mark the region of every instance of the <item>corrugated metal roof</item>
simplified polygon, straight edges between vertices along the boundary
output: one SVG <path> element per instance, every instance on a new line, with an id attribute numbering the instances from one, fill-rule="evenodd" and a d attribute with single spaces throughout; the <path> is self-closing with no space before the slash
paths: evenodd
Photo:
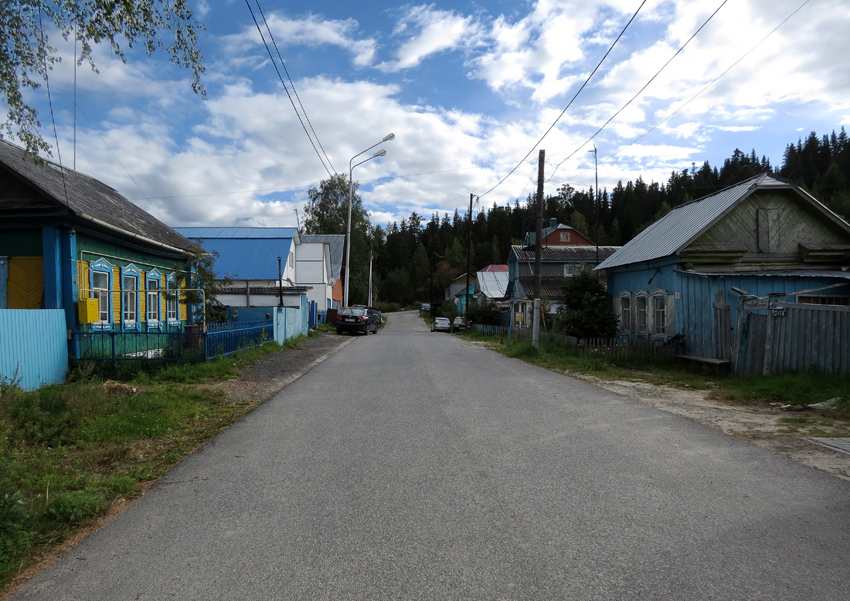
<path id="1" fill-rule="evenodd" d="M 272 228 L 254 227 L 180 227 L 175 229 L 188 238 L 205 240 L 214 238 L 221 239 L 232 239 L 236 238 L 255 239 L 282 238 L 294 238 L 297 232 L 297 228 L 293 227 Z"/>
<path id="2" fill-rule="evenodd" d="M 812 278 L 832 278 L 837 279 L 850 280 L 850 272 L 838 270 L 825 270 L 807 269 L 809 270 L 757 271 L 718 271 L 710 272 L 680 271 L 679 273 L 687 275 L 713 277 L 719 276 L 730 277 L 781 277 L 785 278 L 789 277 Z"/>
<path id="3" fill-rule="evenodd" d="M 33 198 L 3 198 L 4 210 L 46 209 L 45 202 L 66 208 L 82 223 L 91 224 L 91 228 L 103 227 L 98 221 L 124 232 L 137 240 L 144 239 L 172 247 L 188 257 L 196 246 L 187 238 L 131 202 L 105 183 L 82 173 L 58 165 L 46 160 L 43 165 L 38 165 L 30 158 L 26 158 L 24 150 L 0 139 L 0 162 L 16 178 L 21 180 L 30 188 L 44 195 L 45 199 Z"/>
<path id="4" fill-rule="evenodd" d="M 505 297 L 509 280 L 509 275 L 507 271 L 479 271 L 477 275 L 478 279 L 479 290 L 489 299 L 501 299 Z"/>
<path id="5" fill-rule="evenodd" d="M 309 235 L 305 234 L 300 237 L 302 243 L 326 243 L 330 245 L 331 257 L 331 263 L 332 277 L 339 279 L 341 271 L 342 260 L 344 251 L 345 234 Z"/>
<path id="6" fill-rule="evenodd" d="M 500 271 L 509 272 L 509 267 L 505 264 L 494 264 L 486 267 L 478 271 L 478 273 L 485 272 L 502 272 Z"/>
<path id="7" fill-rule="evenodd" d="M 748 196 L 757 188 L 784 188 L 793 189 L 792 185 L 776 179 L 765 173 L 706 197 L 677 207 L 643 231 L 622 247 L 619 251 L 595 268 L 599 270 L 666 257 L 673 254 L 700 234 L 722 215 L 729 210 L 737 203 Z"/>
<path id="8" fill-rule="evenodd" d="M 543 262 L 596 262 L 596 246 L 550 246 L 541 249 L 541 258 Z M 524 262 L 535 261 L 535 256 L 534 250 L 525 249 L 522 245 L 512 245 L 512 250 L 515 254 L 518 260 Z M 611 256 L 622 247 L 617 246 L 598 246 L 598 254 L 600 261 L 604 260 Z"/>
<path id="9" fill-rule="evenodd" d="M 567 278 L 541 278 L 541 295 L 553 299 L 561 298 L 563 286 Z M 518 290 L 513 293 L 515 298 L 529 297 L 533 295 L 534 287 L 534 276 L 522 276 L 518 278 L 518 283 L 522 290 L 523 294 L 517 294 Z"/>
<path id="10" fill-rule="evenodd" d="M 292 242 L 291 238 L 202 238 L 202 247 L 209 253 L 217 252 L 219 256 L 215 259 L 214 270 L 219 278 L 226 276 L 234 279 L 253 280 L 277 280 L 279 276 L 278 257 L 282 257 L 284 268 Z"/>

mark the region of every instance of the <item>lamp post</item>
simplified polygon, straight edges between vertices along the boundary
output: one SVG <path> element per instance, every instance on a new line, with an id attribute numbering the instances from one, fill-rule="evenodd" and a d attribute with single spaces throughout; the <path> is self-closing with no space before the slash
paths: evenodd
<path id="1" fill-rule="evenodd" d="M 365 150 L 353 156 L 350 161 L 349 174 L 349 198 L 347 228 L 346 239 L 346 260 L 343 307 L 347 307 L 349 299 L 349 277 L 351 265 L 350 254 L 351 221 L 352 217 L 353 185 L 353 181 L 352 176 L 353 168 L 375 158 L 381 157 L 386 154 L 386 150 L 382 149 L 370 157 L 356 164 L 352 164 L 354 159 L 375 147 L 384 142 L 393 140 L 396 136 L 391 132 L 379 142 L 371 146 Z"/>

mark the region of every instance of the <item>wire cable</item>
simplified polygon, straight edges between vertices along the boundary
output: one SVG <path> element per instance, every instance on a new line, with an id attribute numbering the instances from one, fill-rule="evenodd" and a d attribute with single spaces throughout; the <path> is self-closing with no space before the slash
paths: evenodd
<path id="1" fill-rule="evenodd" d="M 303 113 L 317 142 L 325 158 L 333 171 L 336 172 L 321 142 L 317 133 L 316 133 L 298 94 L 294 84 L 288 72 L 285 62 L 280 53 L 275 40 L 267 22 L 262 9 L 260 5 L 259 0 L 255 0 L 256 4 L 264 22 L 265 26 L 285 73 Z"/>
<path id="2" fill-rule="evenodd" d="M 252 9 L 249 0 L 245 0 L 262 41 L 269 55 L 273 66 L 295 111 L 301 125 L 319 159 L 329 176 L 333 175 L 319 152 L 302 119 L 298 111 L 274 59 L 270 49 Z"/>
<path id="3" fill-rule="evenodd" d="M 639 91 L 618 110 L 589 138 L 568 156 L 557 164 L 549 178 L 545 181 L 550 181 L 559 167 L 565 162 L 571 158 L 584 147 L 587 143 L 592 141 L 614 119 L 636 99 L 640 96 L 643 92 L 666 68 L 685 48 L 713 18 L 729 0 L 723 0 L 719 7 L 708 17 L 692 35 L 644 85 Z"/>
<path id="4" fill-rule="evenodd" d="M 68 194 L 64 168 L 62 165 L 61 153 L 55 119 L 49 83 L 47 56 L 45 52 L 44 58 L 44 74 L 49 107 L 56 146 L 57 156 L 59 161 L 60 171 L 62 177 L 63 189 L 67 206 L 70 210 L 70 203 L 68 198 Z M 42 23 L 42 14 L 39 10 L 39 27 L 41 31 L 41 44 L 43 48 L 46 44 L 44 37 L 44 31 Z"/>
<path id="5" fill-rule="evenodd" d="M 511 176 L 525 161 L 560 120 L 586 86 L 619 41 L 647 1 L 643 0 L 638 8 L 627 23 L 623 29 L 582 85 L 567 105 L 552 124 L 518 164 L 503 178 L 495 185 L 486 192 L 480 195 L 485 196 L 494 190 Z"/>
<path id="6" fill-rule="evenodd" d="M 694 95 L 675 110 L 645 132 L 627 144 L 618 149 L 617 151 L 601 160 L 600 162 L 606 163 L 627 148 L 635 144 L 667 121 L 701 95 L 741 62 L 755 50 L 812 0 L 806 0 L 772 30 L 727 68 Z M 569 178 L 574 179 L 589 171 L 589 168 Z"/>

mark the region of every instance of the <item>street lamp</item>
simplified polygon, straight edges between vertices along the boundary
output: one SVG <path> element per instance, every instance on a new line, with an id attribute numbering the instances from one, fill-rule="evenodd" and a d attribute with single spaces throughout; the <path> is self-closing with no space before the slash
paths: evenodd
<path id="1" fill-rule="evenodd" d="M 386 150 L 382 149 L 370 157 L 356 164 L 352 164 L 354 159 L 375 147 L 384 142 L 393 140 L 396 136 L 391 132 L 379 142 L 371 146 L 365 150 L 353 156 L 350 161 L 349 174 L 349 197 L 346 242 L 346 263 L 344 289 L 343 307 L 347 307 L 349 299 L 349 277 L 351 265 L 350 254 L 351 221 L 352 215 L 353 183 L 352 174 L 353 168 L 370 160 L 386 155 Z"/>

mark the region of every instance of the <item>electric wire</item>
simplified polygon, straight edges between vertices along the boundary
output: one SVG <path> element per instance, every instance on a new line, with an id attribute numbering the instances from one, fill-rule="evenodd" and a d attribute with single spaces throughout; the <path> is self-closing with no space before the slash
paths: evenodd
<path id="1" fill-rule="evenodd" d="M 298 111 L 280 72 L 264 36 L 250 4 L 249 0 L 245 0 L 262 41 L 270 57 L 272 64 L 285 91 L 295 111 L 301 125 L 319 159 L 329 176 L 333 175 L 319 152 L 302 119 Z"/>
<path id="2" fill-rule="evenodd" d="M 560 120 L 573 103 L 578 96 L 588 84 L 590 80 L 602 64 L 612 51 L 647 1 L 643 0 L 623 29 L 593 70 L 588 76 L 585 81 L 553 123 L 517 165 L 495 185 L 486 192 L 480 195 L 485 196 L 494 190 L 505 181 L 520 167 Z"/>
<path id="3" fill-rule="evenodd" d="M 275 40 L 260 5 L 259 0 L 255 0 L 267 31 L 286 75 L 301 109 L 313 135 L 320 147 L 325 158 L 333 171 L 336 172 L 336 170 L 333 166 L 331 161 L 322 145 L 318 135 L 315 131 L 307 113 L 306 109 L 301 101 L 294 84 L 288 72 L 285 62 L 280 53 Z"/>
<path id="4" fill-rule="evenodd" d="M 48 75 L 49 71 L 46 52 L 43 57 L 44 63 L 44 74 L 52 125 L 56 147 L 57 156 L 59 161 L 60 172 L 62 176 L 63 189 L 67 206 L 70 207 L 64 168 L 62 165 L 61 153 L 56 126 Z M 42 21 L 42 14 L 39 10 L 39 27 L 41 31 L 41 44 L 43 48 L 46 45 L 44 37 L 44 31 Z"/>
<path id="5" fill-rule="evenodd" d="M 123 164 L 117 154 L 112 149 L 92 122 L 79 105 L 77 109 L 84 117 L 106 147 L 142 195 L 156 214 L 160 221 L 166 222 L 159 212 L 156 206 L 150 198 L 145 193 L 132 175 Z"/>
<path id="6" fill-rule="evenodd" d="M 568 156 L 557 164 L 552 173 L 546 181 L 550 181 L 559 167 L 565 162 L 571 158 L 578 152 L 588 143 L 595 139 L 596 136 L 636 99 L 640 96 L 643 92 L 666 68 L 685 48 L 713 18 L 723 7 L 729 0 L 724 0 L 718 7 L 689 38 L 643 86 L 639 91 L 618 110 L 589 138 Z"/>
<path id="7" fill-rule="evenodd" d="M 622 151 L 635 144 L 667 121 L 701 95 L 741 62 L 755 50 L 812 0 L 806 0 L 773 29 L 733 63 L 702 88 L 695 94 L 675 110 L 670 113 L 660 121 L 642 134 L 627 144 L 621 147 L 615 152 L 601 160 L 600 162 L 607 163 Z M 590 171 L 590 168 L 576 174 L 568 179 L 572 180 Z"/>

